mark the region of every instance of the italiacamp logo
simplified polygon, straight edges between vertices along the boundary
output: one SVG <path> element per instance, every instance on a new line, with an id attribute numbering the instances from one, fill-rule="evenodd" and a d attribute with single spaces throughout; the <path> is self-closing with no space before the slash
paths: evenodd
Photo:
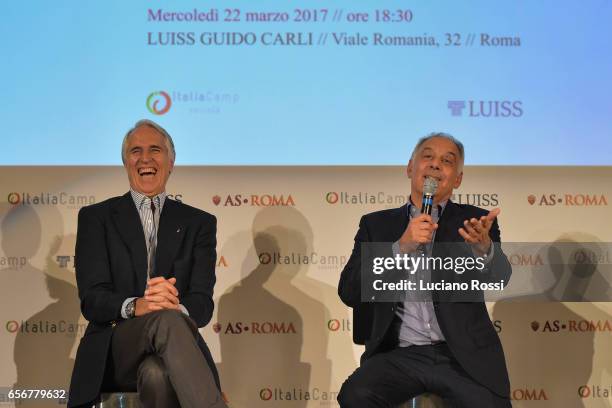
<path id="1" fill-rule="evenodd" d="M 87 325 L 84 323 L 72 322 L 62 319 L 60 320 L 31 320 L 23 321 L 10 320 L 5 323 L 5 328 L 8 333 L 15 334 L 20 333 L 38 335 L 62 333 L 69 334 L 84 334 Z"/>
<path id="2" fill-rule="evenodd" d="M 309 253 L 291 252 L 264 252 L 258 253 L 258 257 L 261 264 L 266 265 L 270 264 L 277 265 L 317 265 L 321 266 L 325 269 L 342 268 L 347 263 L 348 259 L 346 255 L 320 254 L 314 251 Z"/>
<path id="3" fill-rule="evenodd" d="M 327 327 L 329 331 L 334 332 L 339 332 L 337 331 L 345 332 L 349 332 L 353 329 L 351 327 L 353 322 L 349 319 L 344 319 L 346 318 L 342 319 L 331 319 L 327 321 Z"/>
<path id="4" fill-rule="evenodd" d="M 328 405 L 335 404 L 339 393 L 338 391 L 328 390 L 324 390 L 316 387 L 307 389 L 298 387 L 294 388 L 267 387 L 259 390 L 259 398 L 263 401 L 319 401 L 321 405 Z"/>
<path id="5" fill-rule="evenodd" d="M 172 105 L 172 101 L 169 94 L 163 91 L 158 91 L 150 93 L 147 98 L 146 103 L 147 109 L 153 114 L 158 115 L 162 115 L 168 112 Z"/>
<path id="6" fill-rule="evenodd" d="M 585 399 L 608 399 L 612 397 L 612 385 L 596 385 L 583 385 L 578 388 L 578 394 L 580 398 Z"/>
<path id="7" fill-rule="evenodd" d="M 7 197 L 7 202 L 14 206 L 21 205 L 37 205 L 65 206 L 72 209 L 79 209 L 84 206 L 90 205 L 95 203 L 96 199 L 94 195 L 74 194 L 70 194 L 66 192 L 10 192 Z"/>
<path id="8" fill-rule="evenodd" d="M 325 193 L 324 198 L 327 203 L 331 205 L 360 205 L 379 204 L 394 205 L 401 206 L 409 200 L 409 195 L 405 194 L 393 194 L 382 191 L 365 191 L 359 192 L 337 191 L 332 191 Z"/>
<path id="9" fill-rule="evenodd" d="M 204 115 L 216 115 L 222 113 L 241 102 L 239 93 L 224 90 L 206 89 L 193 89 L 181 90 L 175 89 L 162 91 L 158 90 L 149 94 L 146 99 L 146 106 L 149 112 L 154 115 L 163 115 L 169 112 L 170 109 L 191 114 Z"/>

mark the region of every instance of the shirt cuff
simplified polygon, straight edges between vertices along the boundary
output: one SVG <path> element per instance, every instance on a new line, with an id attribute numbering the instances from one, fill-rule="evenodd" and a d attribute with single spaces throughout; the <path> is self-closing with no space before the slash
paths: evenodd
<path id="1" fill-rule="evenodd" d="M 394 256 L 398 255 L 400 252 L 399 240 L 392 244 L 392 251 Z"/>
<path id="2" fill-rule="evenodd" d="M 185 306 L 183 304 L 179 304 L 179 306 L 181 310 L 185 315 L 189 316 L 189 313 Z"/>
<path id="3" fill-rule="evenodd" d="M 131 298 L 127 298 L 123 303 L 121 307 L 121 317 L 124 319 L 128 319 L 127 313 L 126 310 L 128 303 L 135 299 L 137 299 L 137 297 L 129 297 Z"/>
<path id="4" fill-rule="evenodd" d="M 403 255 L 400 251 L 400 247 L 399 240 L 392 244 L 392 249 L 393 255 L 394 257 L 398 255 Z M 408 253 L 408 256 L 414 257 L 419 255 L 418 251 L 416 252 Z"/>
<path id="5" fill-rule="evenodd" d="M 490 248 L 488 253 L 483 256 L 482 255 L 484 266 L 488 265 L 491 261 L 495 253 L 494 248 L 495 247 L 494 242 L 491 242 Z M 473 254 L 476 256 L 476 255 L 474 252 Z"/>

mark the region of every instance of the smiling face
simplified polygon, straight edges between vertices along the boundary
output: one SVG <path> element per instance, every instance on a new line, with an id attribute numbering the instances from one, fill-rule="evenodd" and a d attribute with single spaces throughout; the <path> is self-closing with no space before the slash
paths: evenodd
<path id="1" fill-rule="evenodd" d="M 434 177 L 438 182 L 438 187 L 434 199 L 435 204 L 448 200 L 452 194 L 453 189 L 458 188 L 461 183 L 463 174 L 462 169 L 463 165 L 459 150 L 455 144 L 450 140 L 443 137 L 433 137 L 422 144 L 416 152 L 408 165 L 407 172 L 408 176 L 411 180 L 411 200 L 416 204 L 421 202 L 423 194 L 423 186 L 426 177 Z"/>
<path id="2" fill-rule="evenodd" d="M 127 147 L 125 153 L 125 161 L 124 165 L 126 169 L 131 188 L 147 196 L 152 197 L 164 191 L 166 184 L 175 162 L 171 159 L 167 141 L 157 130 L 150 126 L 142 125 L 135 130 L 128 139 Z"/>

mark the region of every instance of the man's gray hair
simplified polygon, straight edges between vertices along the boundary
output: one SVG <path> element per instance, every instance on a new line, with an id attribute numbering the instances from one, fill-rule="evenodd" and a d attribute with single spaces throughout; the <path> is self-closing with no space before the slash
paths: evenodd
<path id="1" fill-rule="evenodd" d="M 464 163 L 465 155 L 464 150 L 464 146 L 461 141 L 456 138 L 448 133 L 440 132 L 433 132 L 419 139 L 413 150 L 411 156 L 411 160 L 413 160 L 420 147 L 426 142 L 431 139 L 436 137 L 446 139 L 452 142 L 457 148 L 459 153 L 460 165 L 460 169 Z"/>
<path id="2" fill-rule="evenodd" d="M 174 162 L 176 156 L 174 143 L 172 138 L 166 130 L 154 121 L 146 119 L 142 119 L 137 122 L 126 134 L 123 140 L 122 147 L 122 160 L 124 164 L 126 163 L 128 142 L 132 134 L 139 128 L 143 126 L 147 126 L 152 128 L 159 132 L 164 138 L 168 149 L 171 161 Z"/>

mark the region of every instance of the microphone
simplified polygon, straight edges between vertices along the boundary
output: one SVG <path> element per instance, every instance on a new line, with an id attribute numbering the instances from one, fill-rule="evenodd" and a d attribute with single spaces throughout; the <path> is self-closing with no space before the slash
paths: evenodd
<path id="1" fill-rule="evenodd" d="M 431 177 L 426 177 L 424 182 L 423 191 L 422 205 L 421 212 L 423 214 L 431 215 L 433 206 L 433 198 L 437 189 L 438 185 L 437 180 Z"/>
<path id="2" fill-rule="evenodd" d="M 437 180 L 429 176 L 425 178 L 423 189 L 423 196 L 422 201 L 421 214 L 426 214 L 431 216 L 432 212 L 433 204 L 433 198 L 437 189 L 438 185 Z M 426 245 L 420 243 L 417 248 L 417 253 L 424 256 L 426 252 Z"/>

